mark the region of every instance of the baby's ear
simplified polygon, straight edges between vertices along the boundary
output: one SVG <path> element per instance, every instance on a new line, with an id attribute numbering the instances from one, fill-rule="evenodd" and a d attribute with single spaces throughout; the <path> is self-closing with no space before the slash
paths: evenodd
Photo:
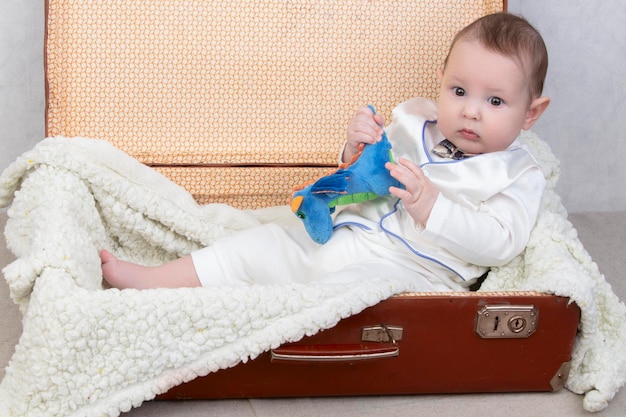
<path id="1" fill-rule="evenodd" d="M 525 130 L 529 130 L 540 117 L 546 109 L 550 103 L 550 98 L 545 96 L 536 98 L 532 101 L 527 112 L 523 128 Z"/>

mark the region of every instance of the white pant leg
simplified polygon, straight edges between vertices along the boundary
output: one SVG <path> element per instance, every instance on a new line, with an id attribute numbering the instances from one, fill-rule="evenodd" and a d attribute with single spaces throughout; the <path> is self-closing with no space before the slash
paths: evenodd
<path id="1" fill-rule="evenodd" d="M 198 276 L 203 286 L 221 285 L 262 284 L 295 282 L 304 283 L 323 278 L 329 273 L 341 270 L 347 265 L 357 263 L 377 256 L 365 241 L 358 239 L 354 232 L 346 228 L 337 229 L 332 238 L 323 246 L 312 241 L 302 226 L 297 226 L 286 228 L 272 223 L 243 231 L 237 234 L 217 241 L 211 246 L 192 252 L 191 256 Z"/>
<path id="2" fill-rule="evenodd" d="M 447 277 L 447 272 L 426 261 L 423 265 L 413 254 L 407 254 L 395 245 L 382 233 L 369 233 L 344 227 L 336 229 L 331 239 L 324 246 L 313 242 L 302 227 L 284 228 L 273 223 L 243 231 L 235 235 L 219 240 L 212 246 L 193 252 L 191 256 L 199 278 L 203 286 L 287 283 L 307 283 L 312 281 L 339 282 L 358 282 L 371 278 L 387 276 L 415 280 L 415 291 L 447 291 L 464 289 Z"/>

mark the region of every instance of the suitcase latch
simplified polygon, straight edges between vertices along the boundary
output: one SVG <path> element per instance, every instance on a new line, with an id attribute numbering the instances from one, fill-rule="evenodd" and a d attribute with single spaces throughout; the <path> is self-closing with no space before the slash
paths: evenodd
<path id="1" fill-rule="evenodd" d="M 390 343 L 394 344 L 397 342 L 402 340 L 403 332 L 403 328 L 398 326 L 392 326 L 382 324 L 384 325 L 379 325 L 369 326 L 362 328 L 361 339 L 362 342 L 369 342 Z"/>
<path id="2" fill-rule="evenodd" d="M 476 333 L 483 338 L 527 338 L 535 332 L 538 319 L 538 310 L 532 305 L 487 305 L 477 312 L 476 327 Z"/>

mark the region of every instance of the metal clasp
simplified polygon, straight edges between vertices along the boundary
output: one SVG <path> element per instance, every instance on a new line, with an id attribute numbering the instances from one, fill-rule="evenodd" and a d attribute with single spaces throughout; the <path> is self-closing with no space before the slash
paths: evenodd
<path id="1" fill-rule="evenodd" d="M 483 338 L 527 338 L 535 332 L 538 320 L 538 310 L 532 305 L 487 305 L 477 312 L 476 326 L 475 330 L 478 335 Z"/>
<path id="2" fill-rule="evenodd" d="M 403 332 L 403 328 L 398 326 L 392 326 L 381 324 L 382 325 L 369 326 L 362 328 L 361 341 L 368 342 L 391 343 L 395 345 L 397 341 L 402 340 Z"/>

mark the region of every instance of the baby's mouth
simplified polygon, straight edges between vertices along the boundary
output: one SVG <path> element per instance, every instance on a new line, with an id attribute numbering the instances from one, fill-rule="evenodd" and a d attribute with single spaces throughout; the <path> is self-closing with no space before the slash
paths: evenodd
<path id="1" fill-rule="evenodd" d="M 479 135 L 472 130 L 470 129 L 463 129 L 459 131 L 460 136 L 468 140 L 475 140 L 479 139 Z"/>

